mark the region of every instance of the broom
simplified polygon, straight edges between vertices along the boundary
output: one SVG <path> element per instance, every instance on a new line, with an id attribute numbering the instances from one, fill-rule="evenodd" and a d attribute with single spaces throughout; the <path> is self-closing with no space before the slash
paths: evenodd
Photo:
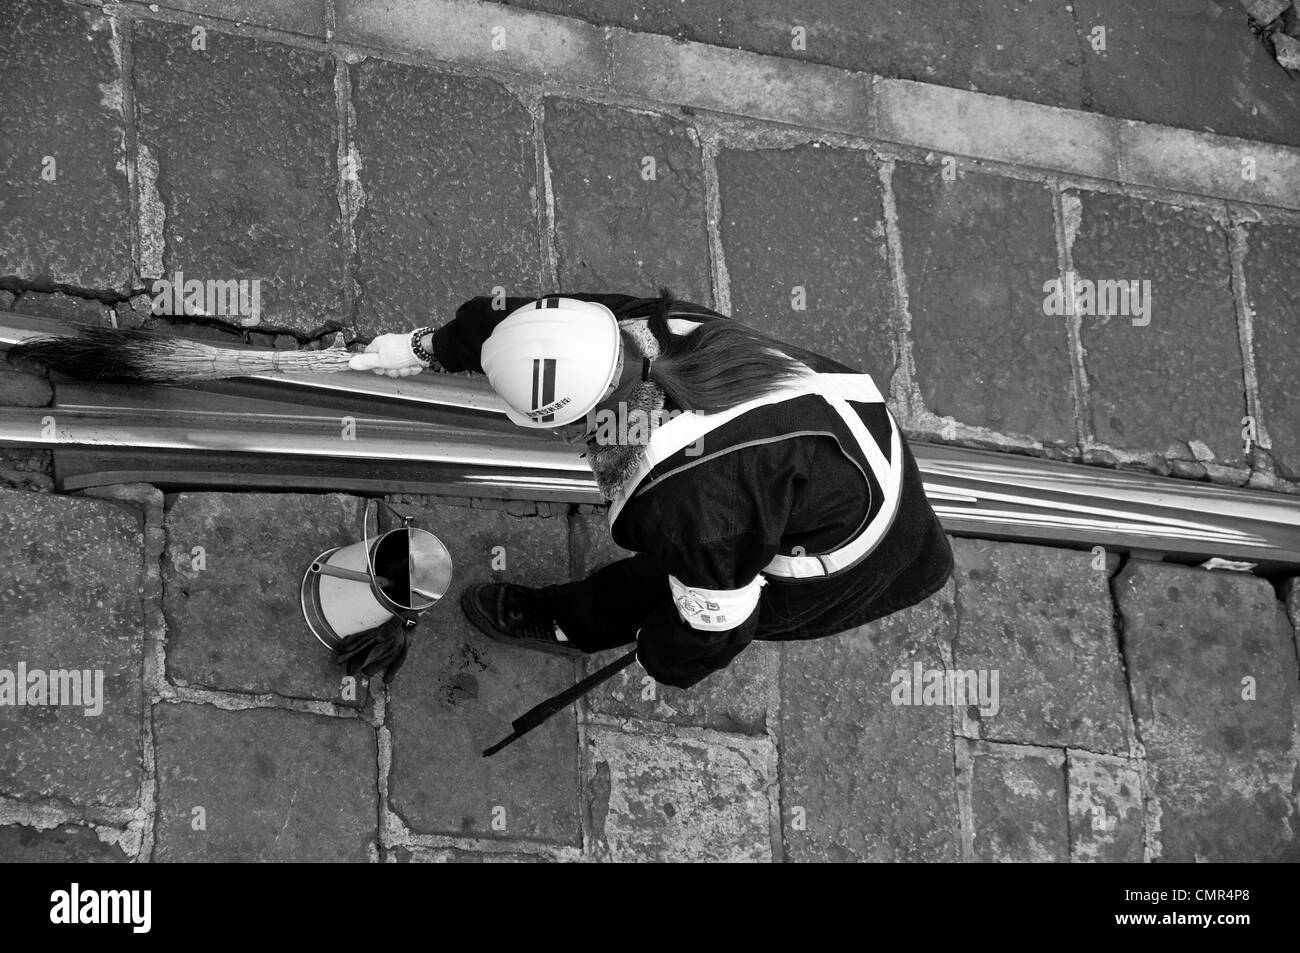
<path id="1" fill-rule="evenodd" d="M 9 349 L 10 364 L 35 362 L 76 380 L 150 384 L 170 384 L 272 373 L 306 372 L 329 373 L 348 370 L 351 353 L 339 345 L 321 350 L 285 351 L 218 347 L 175 336 L 135 330 L 86 327 L 74 334 L 33 338 Z"/>

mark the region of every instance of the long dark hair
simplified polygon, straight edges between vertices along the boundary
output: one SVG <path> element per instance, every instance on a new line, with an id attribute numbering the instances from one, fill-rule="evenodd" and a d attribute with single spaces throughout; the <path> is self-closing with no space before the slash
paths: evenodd
<path id="1" fill-rule="evenodd" d="M 721 412 L 776 389 L 808 371 L 806 365 L 790 353 L 801 350 L 701 306 L 676 300 L 669 289 L 660 287 L 658 301 L 652 301 L 647 323 L 659 346 L 659 356 L 652 361 L 650 378 L 663 389 L 668 400 L 679 409 L 705 413 Z M 698 327 L 683 336 L 671 332 L 669 318 L 698 319 L 707 316 Z M 624 399 L 639 380 L 637 376 L 614 396 Z"/>

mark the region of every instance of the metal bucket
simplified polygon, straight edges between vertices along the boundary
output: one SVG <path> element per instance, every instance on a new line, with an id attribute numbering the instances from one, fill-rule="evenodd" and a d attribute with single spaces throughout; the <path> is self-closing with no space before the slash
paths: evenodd
<path id="1" fill-rule="evenodd" d="M 363 515 L 362 541 L 324 551 L 311 562 L 303 577 L 300 593 L 304 617 L 310 630 L 320 642 L 333 652 L 345 637 L 377 627 L 393 616 L 423 612 L 439 601 L 449 588 L 452 575 L 452 560 L 444 544 L 432 533 L 411 525 L 412 518 L 403 516 L 377 500 L 402 520 L 402 526 L 371 538 L 368 531 L 369 503 Z"/>

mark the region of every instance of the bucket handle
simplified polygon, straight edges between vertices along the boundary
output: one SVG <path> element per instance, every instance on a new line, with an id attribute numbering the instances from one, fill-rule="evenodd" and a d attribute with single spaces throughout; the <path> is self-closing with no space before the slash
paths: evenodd
<path id="1" fill-rule="evenodd" d="M 403 528 L 409 528 L 413 521 L 414 517 L 403 515 L 381 499 L 367 500 L 363 515 L 363 535 L 364 551 L 366 555 L 368 569 L 372 578 L 377 577 L 377 571 L 374 562 L 374 554 L 370 546 L 368 528 L 370 505 L 371 501 L 378 505 L 375 510 L 376 534 L 379 530 L 378 507 L 382 506 L 403 522 Z"/>

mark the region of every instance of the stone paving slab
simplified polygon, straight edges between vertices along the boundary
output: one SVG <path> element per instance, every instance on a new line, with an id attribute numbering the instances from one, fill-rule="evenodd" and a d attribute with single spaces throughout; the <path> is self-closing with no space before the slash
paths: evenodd
<path id="1" fill-rule="evenodd" d="M 1269 582 L 1252 576 L 1134 560 L 1116 578 L 1117 606 L 1123 618 L 1125 654 L 1139 736 L 1145 748 L 1151 797 L 1158 811 L 1160 859 L 1167 861 L 1300 861 L 1300 818 L 1294 798 L 1295 780 L 1300 769 L 1300 691 L 1293 629 Z"/>
<path id="2" fill-rule="evenodd" d="M 501 84 L 408 65 L 369 60 L 352 67 L 357 186 L 363 203 L 357 215 L 357 328 L 366 335 L 440 325 L 452 318 L 459 302 L 501 287 L 508 297 L 541 294 L 537 288 L 538 198 L 532 118 L 522 104 Z"/>
<path id="3" fill-rule="evenodd" d="M 767 739 L 703 739 L 682 735 L 639 734 L 589 726 L 584 767 L 595 858 L 615 862 L 769 862 L 772 858 L 769 799 L 771 747 Z"/>
<path id="4" fill-rule="evenodd" d="M 1056 749 L 975 743 L 971 751 L 973 838 L 974 858 L 981 862 L 1068 862 L 1070 858 L 1069 831 L 1069 812 L 1063 753 Z"/>
<path id="5" fill-rule="evenodd" d="M 1001 0 L 970 5 L 944 0 L 909 6 L 884 0 L 809 0 L 793 9 L 779 0 L 752 0 L 743 4 L 714 0 L 685 4 L 646 4 L 632 0 L 510 0 L 510 6 L 580 18 L 594 23 L 798 60 L 1070 108 L 1300 145 L 1300 101 L 1286 82 L 1286 75 L 1251 34 L 1244 11 L 1236 0 L 1214 0 L 1200 5 L 1167 0 L 1134 5 L 1118 0 L 1084 0 L 1072 5 Z M 1095 52 L 1090 41 L 1096 26 L 1106 27 L 1106 50 Z M 802 45 L 796 45 L 795 27 L 803 27 Z"/>
<path id="6" fill-rule="evenodd" d="M 659 684 L 638 665 L 631 666 L 586 696 L 591 713 L 618 718 L 641 718 L 683 726 L 694 726 L 741 734 L 762 734 L 768 728 L 768 713 L 776 699 L 780 659 L 779 647 L 774 643 L 753 642 L 727 667 L 685 690 Z M 581 579 L 607 563 L 632 554 L 612 542 L 605 514 L 574 514 L 570 520 L 570 548 L 574 579 Z M 588 674 L 613 661 L 625 648 L 594 655 L 585 663 Z"/>
<path id="7" fill-rule="evenodd" d="M 509 734 L 512 720 L 578 680 L 578 666 L 567 658 L 494 643 L 469 624 L 459 603 L 465 586 L 472 582 L 507 581 L 536 586 L 568 579 L 567 522 L 563 516 L 519 517 L 500 510 L 408 505 L 398 507 L 445 542 L 453 556 L 454 572 L 451 587 L 440 603 L 427 612 L 415 634 L 408 661 L 391 686 L 388 724 L 392 733 L 392 765 L 389 783 L 389 806 L 413 832 L 580 844 L 577 725 L 571 707 L 491 758 L 482 758 L 482 750 Z M 505 570 L 493 570 L 493 560 L 504 557 Z"/>
<path id="8" fill-rule="evenodd" d="M 477 70 L 489 66 L 505 71 L 539 71 L 544 77 L 570 81 L 582 86 L 599 86 L 604 78 L 603 32 L 573 18 L 535 17 L 504 4 L 457 0 L 446 3 L 431 3 L 427 0 L 390 0 L 378 5 L 368 0 L 333 0 L 337 39 L 382 49 L 414 51 L 423 56 Z"/>
<path id="9" fill-rule="evenodd" d="M 1078 862 L 1110 862 L 1135 863 L 1143 861 L 1144 814 L 1141 775 L 1137 762 L 1072 750 L 1067 753 L 1067 772 L 1070 819 L 1070 860 Z"/>
<path id="10" fill-rule="evenodd" d="M 722 216 L 719 226 L 731 291 L 731 316 L 746 323 L 871 374 L 885 396 L 894 367 L 891 281 L 887 263 L 882 192 L 878 167 L 866 152 L 807 145 L 785 150 L 724 150 L 716 157 Z"/>
<path id="11" fill-rule="evenodd" d="M 953 540 L 960 628 L 954 644 L 954 663 L 962 671 L 986 672 L 991 693 L 993 671 L 998 673 L 996 712 L 986 712 L 973 705 L 964 709 L 966 733 L 986 739 L 1045 745 L 1079 747 L 1095 751 L 1128 753 L 1131 733 L 1128 701 L 1113 623 L 1108 571 L 1095 569 L 1091 552 L 968 539 Z"/>
<path id="12" fill-rule="evenodd" d="M 915 8 L 880 0 L 858 0 L 852 4 L 831 0 L 812 0 L 793 8 L 779 0 L 750 0 L 742 4 L 713 0 L 684 4 L 649 4 L 628 0 L 513 0 L 510 5 L 583 19 L 628 30 L 668 35 L 674 38 L 861 71 L 916 78 L 940 84 L 1070 106 L 1081 102 L 1083 78 L 1072 19 L 1066 9 L 1051 4 L 985 3 L 969 8 L 953 0 L 937 0 Z M 802 48 L 797 47 L 793 28 L 803 27 Z"/>
<path id="13" fill-rule="evenodd" d="M 1026 433 L 1047 443 L 1074 444 L 1076 436 L 1066 320 L 1043 314 L 1044 283 L 1058 277 L 1051 195 L 1043 185 L 965 172 L 952 181 L 944 181 L 942 165 L 925 166 L 899 162 L 893 176 L 909 302 L 916 376 L 926 407 L 935 414 L 1004 433 Z"/>
<path id="14" fill-rule="evenodd" d="M 270 4 L 257 0 L 162 0 L 158 6 L 188 13 L 220 17 L 240 23 L 322 37 L 326 35 L 328 0 L 278 0 Z"/>
<path id="15" fill-rule="evenodd" d="M 124 292 L 131 286 L 130 204 L 125 161 L 125 139 L 121 87 L 110 21 L 98 11 L 46 0 L 8 0 L 4 16 L 5 28 L 0 34 L 0 75 L 4 75 L 4 95 L 0 99 L 0 127 L 6 131 L 0 146 L 0 278 L 59 283 L 106 292 Z"/>
<path id="16" fill-rule="evenodd" d="M 1300 377 L 1300 325 L 1295 317 L 1300 314 L 1300 283 L 1296 279 L 1296 262 L 1300 261 L 1300 227 L 1253 224 L 1246 227 L 1248 248 L 1244 264 L 1249 305 L 1252 310 L 1253 348 L 1265 426 L 1272 443 L 1271 451 L 1281 473 L 1289 479 L 1300 479 L 1300 415 L 1295 412 L 1295 383 Z"/>
<path id="17" fill-rule="evenodd" d="M 867 626 L 837 636 L 784 645 L 780 734 L 780 762 L 785 858 L 792 861 L 954 861 L 961 855 L 954 770 L 951 708 L 943 704 L 895 704 L 895 686 L 919 664 L 923 670 L 941 669 L 956 627 L 952 583 L 925 602 Z"/>
<path id="18" fill-rule="evenodd" d="M 339 494 L 184 493 L 175 499 L 165 515 L 167 546 L 163 561 L 164 609 L 168 630 L 167 659 L 169 677 L 179 684 L 238 692 L 320 699 L 346 705 L 364 705 L 367 695 L 367 679 L 349 679 L 306 625 L 301 608 L 300 585 L 308 566 L 322 552 L 362 540 L 362 500 Z"/>
<path id="19" fill-rule="evenodd" d="M 1108 115 L 1300 146 L 1300 99 L 1286 73 L 1251 33 L 1242 5 L 1234 0 L 1212 0 L 1192 5 L 1175 0 L 1150 0 L 1137 4 L 1119 0 L 1071 0 L 1084 44 L 1095 27 L 1106 27 L 1106 50 L 1097 52 L 1085 44 L 1083 62 L 1089 99 L 1086 106 Z"/>
<path id="20" fill-rule="evenodd" d="M 154 706 L 158 808 L 153 861 L 250 862 L 364 862 L 377 857 L 377 754 L 374 730 L 362 721 L 271 709 L 229 711 L 206 705 L 162 704 Z"/>
<path id="21" fill-rule="evenodd" d="M 1118 448 L 1164 452 L 1171 444 L 1196 439 L 1207 444 L 1220 462 L 1241 461 L 1240 419 L 1245 413 L 1242 361 L 1231 283 L 1228 234 L 1205 213 L 1100 193 L 1080 192 L 1081 219 L 1073 246 L 1074 272 L 1081 281 L 1149 282 L 1149 311 L 1142 315 L 1082 315 L 1081 334 L 1090 391 L 1085 427 L 1095 439 Z M 1178 368 L 1154 380 L 1151 368 Z"/>
<path id="22" fill-rule="evenodd" d="M 545 148 L 554 200 L 556 253 L 560 286 L 566 290 L 609 291 L 654 296 L 660 285 L 668 285 L 677 296 L 709 307 L 712 303 L 708 242 L 705 229 L 705 192 L 700 145 L 685 123 L 661 116 L 575 100 L 549 99 L 545 101 Z"/>
<path id="23" fill-rule="evenodd" d="M 138 122 L 143 275 L 151 279 L 182 273 L 190 280 L 261 280 L 261 327 L 305 334 L 351 322 L 342 311 L 344 245 L 338 194 L 338 143 L 333 60 L 329 55 L 208 30 L 203 51 L 191 47 L 199 41 L 186 26 L 140 21 L 133 40 L 134 84 Z M 227 315 L 225 323 L 240 324 L 241 315 Z"/>
<path id="24" fill-rule="evenodd" d="M 15 825 L 0 827 L 0 859 L 7 863 L 126 863 L 130 861 L 120 848 L 101 840 L 93 829 L 74 825 L 65 825 L 45 830 Z"/>
<path id="25" fill-rule="evenodd" d="M 144 548 L 142 512 L 130 506 L 104 501 L 65 498 L 0 489 L 0 565 L 5 566 L 0 594 L 0 793 L 18 799 L 51 798 L 86 806 L 130 806 L 138 801 L 141 767 L 143 606 L 140 591 Z"/>

